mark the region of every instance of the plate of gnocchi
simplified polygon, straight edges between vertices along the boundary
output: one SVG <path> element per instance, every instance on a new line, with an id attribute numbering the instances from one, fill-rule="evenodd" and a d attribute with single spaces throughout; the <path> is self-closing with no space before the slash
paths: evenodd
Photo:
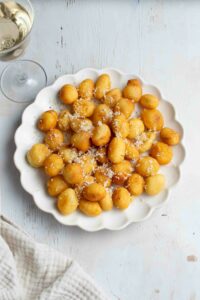
<path id="1" fill-rule="evenodd" d="M 69 74 L 59 77 L 53 84 L 40 91 L 34 102 L 25 109 L 22 116 L 22 122 L 15 135 L 16 150 L 14 156 L 14 162 L 20 173 L 21 184 L 26 191 L 31 194 L 36 205 L 43 211 L 51 214 L 61 223 L 67 225 L 75 225 L 87 231 L 97 231 L 102 229 L 117 230 L 124 228 L 130 223 L 143 221 L 150 217 L 154 210 L 164 205 L 169 197 L 171 191 L 180 178 L 180 166 L 184 159 L 185 151 L 182 143 L 183 137 L 183 129 L 181 125 L 176 119 L 175 109 L 172 104 L 165 100 L 159 89 L 133 74 L 126 74 L 118 70 L 110 68 L 100 70 L 89 68 L 82 70 L 75 74 Z"/>

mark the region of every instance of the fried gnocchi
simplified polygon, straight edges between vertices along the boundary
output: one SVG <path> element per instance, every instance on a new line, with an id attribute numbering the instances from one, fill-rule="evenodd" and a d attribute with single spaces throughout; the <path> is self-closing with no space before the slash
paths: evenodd
<path id="1" fill-rule="evenodd" d="M 27 152 L 27 159 L 29 163 L 32 167 L 38 168 L 43 166 L 45 160 L 50 154 L 51 153 L 48 147 L 44 144 L 38 144 L 40 143 L 33 145 L 31 149 Z"/>
<path id="2" fill-rule="evenodd" d="M 164 120 L 162 115 L 161 112 L 156 109 L 144 109 L 141 114 L 141 117 L 143 121 L 146 128 L 150 130 L 159 131 L 163 128 L 164 124 Z"/>
<path id="3" fill-rule="evenodd" d="M 110 90 L 111 86 L 110 76 L 107 74 L 103 74 L 99 76 L 96 82 L 95 87 L 95 92 L 94 94 L 95 98 L 99 100 L 103 98 L 109 90 Z"/>
<path id="4" fill-rule="evenodd" d="M 157 175 L 150 176 L 145 179 L 145 192 L 149 195 L 155 195 L 159 193 L 164 189 L 165 185 L 165 179 L 164 175 L 160 174 L 155 174 Z"/>
<path id="5" fill-rule="evenodd" d="M 133 118 L 129 120 L 129 133 L 127 137 L 130 139 L 134 139 L 135 138 L 139 135 L 144 132 L 145 129 L 144 124 L 142 120 L 138 118 Z"/>
<path id="6" fill-rule="evenodd" d="M 84 188 L 83 192 L 83 196 L 86 200 L 93 201 L 98 201 L 105 197 L 106 193 L 104 186 L 98 183 L 92 183 Z"/>
<path id="7" fill-rule="evenodd" d="M 56 196 L 57 196 L 66 189 L 68 188 L 68 184 L 66 183 L 64 179 L 61 175 L 57 175 L 57 176 L 50 178 L 47 182 L 47 190 L 49 195 L 53 197 Z"/>
<path id="8" fill-rule="evenodd" d="M 113 118 L 111 126 L 112 126 L 112 129 L 115 135 L 119 137 L 126 138 L 128 136 L 129 132 L 129 124 L 127 120 L 123 114 L 119 114 L 121 115 L 114 116 L 114 118 Z"/>
<path id="9" fill-rule="evenodd" d="M 109 124 L 111 122 L 113 114 L 112 110 L 105 104 L 101 104 L 97 106 L 96 107 L 92 117 L 92 121 L 94 125 L 99 125 L 97 124 L 102 123 Z"/>
<path id="10" fill-rule="evenodd" d="M 64 85 L 60 90 L 59 93 L 59 97 L 61 101 L 65 104 L 71 104 L 77 100 L 78 98 L 78 94 L 77 90 L 73 85 L 68 84 Z"/>
<path id="11" fill-rule="evenodd" d="M 92 138 L 92 143 L 96 146 L 105 146 L 109 141 L 111 137 L 111 132 L 109 126 L 105 124 L 101 124 L 101 125 L 95 127 L 93 131 Z"/>
<path id="12" fill-rule="evenodd" d="M 122 93 L 120 89 L 118 88 L 114 88 L 116 89 L 113 89 L 107 92 L 105 96 L 102 101 L 104 101 L 102 102 L 111 108 L 113 108 L 118 101 L 122 96 Z"/>
<path id="13" fill-rule="evenodd" d="M 72 185 L 77 184 L 81 184 L 83 181 L 83 171 L 80 164 L 76 163 L 70 163 L 72 164 L 67 164 L 64 169 L 63 172 L 64 180 L 65 178 L 66 182 Z"/>
<path id="14" fill-rule="evenodd" d="M 128 160 L 125 160 L 119 163 L 115 164 L 112 165 L 112 170 L 114 174 L 112 178 L 113 183 L 119 185 L 123 185 L 126 180 L 131 174 L 133 170 L 133 168 L 131 164 Z"/>
<path id="15" fill-rule="evenodd" d="M 58 129 L 57 129 L 53 128 L 55 129 L 50 129 L 46 134 L 45 139 L 44 137 L 45 144 L 47 144 L 50 149 L 54 151 L 57 150 L 63 145 L 64 141 L 64 136 L 62 132 Z"/>
<path id="16" fill-rule="evenodd" d="M 74 101 L 73 106 L 73 110 L 75 114 L 76 115 L 80 117 L 88 117 L 92 116 L 93 113 L 95 108 L 95 105 L 93 101 L 88 99 L 81 98 Z"/>
<path id="17" fill-rule="evenodd" d="M 57 204 L 58 209 L 61 214 L 66 215 L 70 214 L 76 210 L 78 206 L 78 199 L 75 192 L 72 188 L 68 188 L 62 192 L 58 197 Z"/>
<path id="18" fill-rule="evenodd" d="M 155 96 L 150 94 L 147 94 L 143 95 L 140 99 L 140 103 L 142 107 L 149 109 L 156 109 L 159 104 L 159 99 Z"/>
<path id="19" fill-rule="evenodd" d="M 64 163 L 62 157 L 57 154 L 54 153 L 49 156 L 48 156 L 44 162 L 44 170 L 47 175 L 51 177 L 58 175 L 62 170 L 64 167 Z"/>
<path id="20" fill-rule="evenodd" d="M 153 175 L 155 175 L 158 171 L 160 167 L 159 164 L 156 159 L 153 158 L 149 156 L 145 156 L 140 158 L 136 165 L 136 172 L 141 175 L 141 176 L 146 177 Z"/>
<path id="21" fill-rule="evenodd" d="M 85 98 L 90 100 L 93 96 L 94 86 L 94 82 L 90 79 L 87 79 L 83 80 L 80 84 L 78 89 L 78 93 L 80 98 Z"/>
<path id="22" fill-rule="evenodd" d="M 92 202 L 84 199 L 80 199 L 79 204 L 79 208 L 82 213 L 88 216 L 93 217 L 100 215 L 102 211 L 100 204 L 97 202 Z"/>
<path id="23" fill-rule="evenodd" d="M 109 160 L 113 163 L 119 163 L 123 161 L 125 156 L 126 147 L 124 139 L 116 137 L 114 137 L 111 141 L 108 148 L 108 156 Z"/>
<path id="24" fill-rule="evenodd" d="M 89 78 L 84 79 L 76 86 L 68 83 L 61 87 L 57 96 L 65 107 L 60 111 L 51 109 L 43 112 L 37 121 L 36 126 L 41 132 L 44 143 L 39 142 L 31 147 L 26 154 L 27 161 L 33 168 L 41 168 L 49 177 L 45 185 L 48 195 L 56 198 L 56 207 L 63 216 L 68 215 L 78 210 L 86 216 L 95 217 L 115 207 L 121 210 L 128 208 L 133 199 L 145 193 L 151 196 L 158 195 L 165 187 L 166 183 L 164 175 L 158 173 L 160 166 L 170 163 L 173 157 L 172 147 L 180 142 L 180 134 L 174 130 L 164 126 L 164 119 L 162 114 L 158 109 L 161 100 L 155 95 L 146 93 L 142 95 L 143 89 L 142 82 L 136 78 L 131 78 L 123 88 L 111 87 L 111 77 L 107 74 L 101 74 L 95 82 Z"/>
<path id="25" fill-rule="evenodd" d="M 160 165 L 165 165 L 169 163 L 172 160 L 173 156 L 172 148 L 166 144 L 162 142 L 158 142 L 154 144 L 153 145 L 151 149 L 150 154 L 150 155 L 156 159 Z"/>
<path id="26" fill-rule="evenodd" d="M 126 188 L 122 187 L 119 187 L 115 189 L 112 196 L 113 204 L 114 202 L 115 207 L 122 210 L 128 208 L 131 202 L 131 199 L 130 194 Z"/>
<path id="27" fill-rule="evenodd" d="M 50 130 L 51 129 L 55 128 L 57 124 L 58 116 L 57 112 L 53 110 L 49 110 L 49 111 L 44 112 L 40 117 L 37 124 L 38 129 L 45 132 Z"/>
<path id="28" fill-rule="evenodd" d="M 62 131 L 67 131 L 70 127 L 70 114 L 68 110 L 63 110 L 59 113 L 58 120 L 58 128 Z"/>
<path id="29" fill-rule="evenodd" d="M 160 137 L 162 141 L 170 146 L 172 146 L 177 145 L 180 141 L 180 134 L 174 130 L 170 128 L 164 127 L 166 128 L 162 128 L 160 132 Z"/>
<path id="30" fill-rule="evenodd" d="M 130 117 L 134 110 L 135 106 L 133 102 L 129 99 L 125 98 L 120 98 L 122 99 L 118 100 L 115 106 L 114 111 L 117 112 L 121 113 L 128 119 Z"/>

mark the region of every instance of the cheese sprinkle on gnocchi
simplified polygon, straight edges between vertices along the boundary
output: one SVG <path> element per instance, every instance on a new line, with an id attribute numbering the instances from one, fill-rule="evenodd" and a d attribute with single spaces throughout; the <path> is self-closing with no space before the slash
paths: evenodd
<path id="1" fill-rule="evenodd" d="M 58 211 L 63 215 L 69 215 L 77 210 L 89 217 L 95 217 L 115 207 L 120 210 L 127 209 L 133 200 L 137 202 L 137 197 L 144 193 L 151 196 L 158 195 L 165 187 L 166 181 L 164 175 L 159 174 L 160 166 L 170 163 L 173 158 L 172 146 L 177 145 L 180 141 L 180 134 L 173 129 L 164 126 L 165 122 L 162 114 L 159 110 L 160 99 L 155 95 L 149 94 L 143 94 L 142 84 L 138 79 L 130 78 L 122 90 L 112 86 L 109 74 L 101 74 L 95 82 L 90 78 L 86 78 L 77 86 L 66 83 L 58 92 L 58 100 L 67 107 L 61 111 L 49 110 L 45 111 L 39 116 L 36 126 L 44 135 L 43 140 L 33 145 L 26 155 L 28 163 L 33 167 L 43 169 L 47 177 L 46 182 L 46 189 L 49 196 L 54 197 Z M 135 113 L 137 107 L 140 107 L 140 115 Z"/>

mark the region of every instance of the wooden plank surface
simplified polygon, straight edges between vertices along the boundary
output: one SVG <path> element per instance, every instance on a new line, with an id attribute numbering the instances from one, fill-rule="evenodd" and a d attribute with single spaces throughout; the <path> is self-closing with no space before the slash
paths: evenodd
<path id="1" fill-rule="evenodd" d="M 132 225 L 122 231 L 116 232 L 103 231 L 95 233 L 88 233 L 76 228 L 71 228 L 60 225 L 49 215 L 43 213 L 36 208 L 31 198 L 20 186 L 19 175 L 13 163 L 14 144 L 13 135 L 20 122 L 20 117 L 25 106 L 9 102 L 2 95 L 0 101 L 0 163 L 1 167 L 0 182 L 2 190 L 2 199 L 1 204 L 3 214 L 15 222 L 39 241 L 50 245 L 77 260 L 102 286 L 111 295 L 111 299 L 132 300 L 196 300 L 200 299 L 200 288 L 199 284 L 200 272 L 200 214 L 199 171 L 200 167 L 199 114 L 200 105 L 199 92 L 200 68 L 200 1 L 127 0 L 121 1 L 74 0 L 42 1 L 32 0 L 36 12 L 35 23 L 30 44 L 24 57 L 41 63 L 47 72 L 49 85 L 61 74 L 75 72 L 87 66 L 100 68 L 108 66 L 119 68 L 125 72 L 132 72 L 140 75 L 147 81 L 159 87 L 167 99 L 174 103 L 178 118 L 184 126 L 187 155 L 182 171 L 181 181 L 172 191 L 167 206 L 159 210 L 146 222 Z M 0 63 L 1 71 L 7 63 Z"/>

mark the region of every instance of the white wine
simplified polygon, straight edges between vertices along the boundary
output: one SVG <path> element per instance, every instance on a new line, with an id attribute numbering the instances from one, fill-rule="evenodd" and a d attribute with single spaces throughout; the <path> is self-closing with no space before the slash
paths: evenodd
<path id="1" fill-rule="evenodd" d="M 0 54 L 2 53 L 1 52 L 9 49 L 15 46 L 25 39 L 25 38 L 29 32 L 32 26 L 33 21 L 32 17 L 24 7 L 18 3 L 14 1 L 0 1 Z"/>

